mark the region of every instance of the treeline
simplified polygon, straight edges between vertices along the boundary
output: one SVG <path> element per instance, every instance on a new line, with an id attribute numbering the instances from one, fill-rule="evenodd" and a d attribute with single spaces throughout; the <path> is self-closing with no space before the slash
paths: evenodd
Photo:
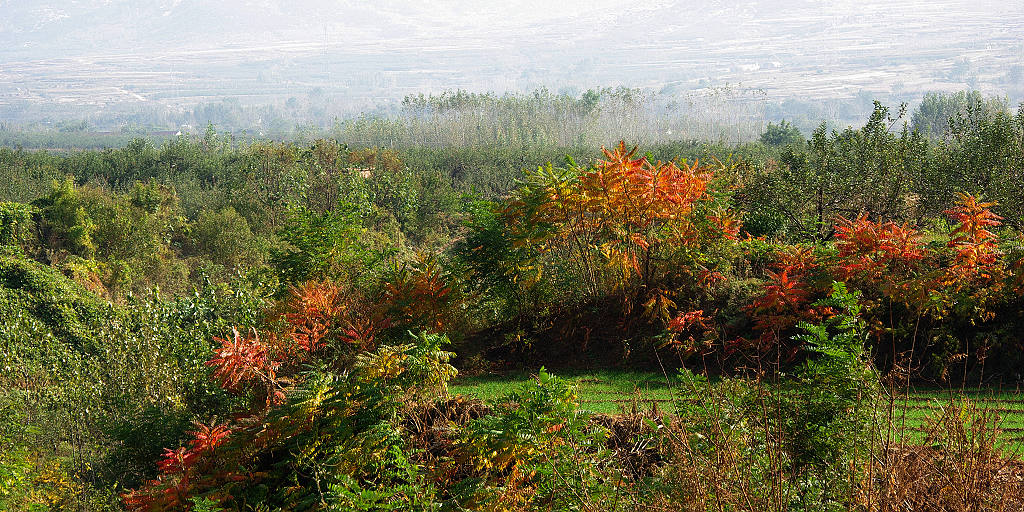
<path id="1" fill-rule="evenodd" d="M 209 131 L 204 138 L 178 137 L 159 146 L 138 138 L 123 148 L 63 154 L 0 148 L 0 195 L 4 242 L 36 260 L 62 268 L 69 275 L 88 275 L 93 289 L 110 299 L 156 287 L 173 294 L 186 292 L 206 275 L 221 276 L 241 271 L 262 272 L 273 262 L 293 261 L 310 230 L 364 233 L 403 254 L 422 246 L 442 246 L 457 237 L 468 203 L 495 198 L 511 190 L 520 170 L 563 159 L 568 154 L 585 161 L 598 154 L 593 148 L 534 145 L 474 146 L 456 148 L 354 149 L 332 140 L 318 140 L 308 144 L 265 142 L 244 143 Z M 665 144 L 659 151 L 689 154 L 728 153 L 726 147 L 692 143 Z M 268 279 L 277 278 L 274 272 L 265 272 Z M 751 147 L 751 155 L 764 149 Z"/>
<path id="2" fill-rule="evenodd" d="M 303 225 L 327 223 L 345 224 L 356 230 L 372 230 L 403 247 L 405 238 L 424 244 L 436 231 L 450 236 L 460 196 L 449 178 L 435 173 L 415 172 L 403 165 L 392 151 L 352 151 L 336 143 L 322 140 L 304 148 L 293 144 L 262 143 L 240 146 L 214 136 L 201 139 L 178 138 L 158 148 L 141 139 L 122 149 L 79 153 L 66 156 L 0 149 L 4 179 L 3 244 L 17 247 L 33 259 L 62 268 L 70 275 L 85 274 L 103 296 L 114 298 L 156 287 L 173 294 L 186 292 L 206 276 L 224 276 L 239 272 L 260 272 L 272 259 L 285 260 L 301 241 Z"/>
<path id="3" fill-rule="evenodd" d="M 181 136 L 157 146 L 137 138 L 123 148 L 62 154 L 0 148 L 0 201 L 4 201 L 5 233 L 18 233 L 16 243 L 35 259 L 95 275 L 112 296 L 158 286 L 167 291 L 186 291 L 200 275 L 261 268 L 294 249 L 299 226 L 328 222 L 347 222 L 401 244 L 407 252 L 423 245 L 443 245 L 458 237 L 468 204 L 500 198 L 514 188 L 521 171 L 570 157 L 583 163 L 599 155 L 593 149 L 602 143 L 577 144 L 556 134 L 568 117 L 598 115 L 608 93 L 620 104 L 630 101 L 630 90 L 586 94 L 550 114 L 550 126 L 539 121 L 521 126 L 542 135 L 532 138 L 517 130 L 516 120 L 536 119 L 530 112 L 549 107 L 554 98 L 537 96 L 535 103 L 467 94 L 407 98 L 406 108 L 425 123 L 433 123 L 436 138 L 417 140 L 408 134 L 426 132 L 397 122 L 389 126 L 406 132 L 388 132 L 388 126 L 350 125 L 347 134 L 362 133 L 379 149 L 362 150 L 331 139 L 302 143 L 244 142 L 209 130 L 203 138 Z M 747 234 L 794 242 L 830 239 L 835 218 L 862 214 L 923 225 L 939 220 L 961 190 L 998 202 L 1008 225 L 1019 226 L 1022 219 L 1022 115 L 1013 116 L 1000 102 L 962 94 L 931 97 L 909 121 L 879 104 L 864 127 L 829 132 L 823 124 L 807 140 L 789 123 L 770 124 L 758 143 L 731 145 L 686 141 L 644 145 L 653 159 L 717 159 L 741 164 L 735 183 Z M 498 144 L 493 133 L 479 139 L 452 126 L 473 126 L 466 116 L 509 131 L 508 143 Z M 940 137 L 934 137 L 940 113 L 947 114 L 947 125 Z"/>
<path id="4" fill-rule="evenodd" d="M 653 91 L 621 87 L 583 90 L 563 90 L 556 93 L 545 88 L 526 93 L 476 93 L 459 90 L 427 95 L 410 95 L 401 100 L 373 107 L 358 114 L 336 110 L 331 99 L 315 91 L 305 98 L 294 97 L 275 105 L 244 105 L 233 98 L 197 105 L 191 110 L 179 114 L 142 111 L 122 115 L 115 120 L 90 119 L 0 126 L 0 144 L 38 149 L 94 149 L 106 146 L 122 147 L 133 135 L 165 137 L 167 133 L 197 134 L 210 125 L 242 138 L 303 141 L 329 137 L 354 146 L 446 146 L 528 144 L 593 146 L 623 137 L 645 143 L 690 139 L 736 142 L 756 139 L 765 118 L 761 97 L 752 92 L 724 87 L 699 92 Z M 790 105 L 791 115 L 799 118 L 802 126 L 808 118 L 794 111 L 804 109 Z M 858 99 L 857 115 L 870 107 Z"/>
<path id="5" fill-rule="evenodd" d="M 382 105 L 358 115 L 330 111 L 330 99 L 315 90 L 306 99 L 292 98 L 279 105 L 247 106 L 231 99 L 200 105 L 172 120 L 167 113 L 148 123 L 137 116 L 147 115 L 141 110 L 113 125 L 95 120 L 62 121 L 19 125 L 0 123 L 0 146 L 63 150 L 122 147 L 138 136 L 162 142 L 179 133 L 195 135 L 214 126 L 240 139 L 286 140 L 304 143 L 327 137 L 355 147 L 379 147 L 511 145 L 596 146 L 623 138 L 647 145 L 687 139 L 733 143 L 756 140 L 768 123 L 783 120 L 808 134 L 824 119 L 833 127 L 857 122 L 873 110 L 871 97 L 861 95 L 853 99 L 810 103 L 791 99 L 775 104 L 755 92 L 727 87 L 684 93 L 669 87 L 657 92 L 639 89 L 606 87 L 583 91 L 538 89 L 529 93 L 476 93 L 459 90 L 406 96 L 401 102 Z M 940 138 L 948 131 L 950 118 L 963 114 L 970 108 L 992 113 L 1011 110 L 1007 98 L 986 97 L 976 90 L 953 93 L 927 93 L 913 113 L 912 128 L 929 138 Z"/>
<path id="6" fill-rule="evenodd" d="M 400 111 L 391 117 L 372 116 L 338 121 L 330 132 L 331 136 L 354 145 L 381 145 L 391 147 L 430 146 L 462 147 L 479 145 L 595 146 L 623 138 L 647 145 L 677 140 L 722 141 L 732 143 L 756 139 L 760 126 L 760 118 L 742 94 L 725 89 L 714 94 L 677 97 L 620 87 L 592 89 L 580 94 L 554 93 L 543 88 L 531 93 L 482 94 L 456 91 L 439 94 L 408 96 L 402 102 Z"/>

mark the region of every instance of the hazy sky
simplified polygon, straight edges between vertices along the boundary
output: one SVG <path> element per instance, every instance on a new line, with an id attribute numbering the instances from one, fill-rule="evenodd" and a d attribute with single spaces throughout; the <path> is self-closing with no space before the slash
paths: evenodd
<path id="1" fill-rule="evenodd" d="M 83 50 L 127 51 L 159 44 L 173 44 L 184 47 L 217 47 L 233 40 L 323 42 L 325 28 L 329 39 L 359 38 L 383 44 L 416 38 L 446 40 L 454 44 L 499 38 L 528 43 L 532 37 L 558 38 L 567 42 L 601 37 L 630 43 L 668 44 L 694 36 L 728 41 L 752 29 L 752 38 L 786 32 L 796 41 L 805 35 L 791 22 L 803 19 L 827 25 L 869 21 L 896 34 L 909 30 L 908 21 L 917 26 L 929 25 L 956 33 L 961 30 L 952 14 L 964 12 L 993 24 L 1024 15 L 1024 0 L 927 1 L 919 0 L 772 0 L 722 1 L 710 0 L 626 2 L 610 0 L 540 0 L 494 1 L 464 0 L 438 2 L 402 1 L 268 0 L 0 0 L 0 39 L 14 47 L 7 51 L 37 47 L 76 53 Z M 97 48 L 88 42 L 104 42 L 105 48 Z"/>

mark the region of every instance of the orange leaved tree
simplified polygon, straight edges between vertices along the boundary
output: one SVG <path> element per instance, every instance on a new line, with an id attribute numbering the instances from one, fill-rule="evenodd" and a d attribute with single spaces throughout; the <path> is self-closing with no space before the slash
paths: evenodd
<path id="1" fill-rule="evenodd" d="M 514 247 L 532 246 L 535 260 L 523 265 L 532 268 L 547 267 L 562 271 L 565 281 L 591 298 L 618 291 L 654 290 L 667 273 L 688 269 L 693 274 L 706 269 L 692 268 L 674 256 L 707 240 L 734 238 L 739 228 L 738 220 L 726 208 L 713 204 L 715 199 L 709 192 L 712 176 L 712 168 L 695 163 L 652 162 L 621 142 L 612 149 L 602 148 L 605 159 L 586 169 L 571 163 L 567 170 L 546 166 L 528 174 L 514 198 L 503 206 L 501 213 L 508 226 Z M 693 215 L 699 207 L 715 214 Z"/>
<path id="2" fill-rule="evenodd" d="M 960 224 L 953 230 L 948 246 L 954 250 L 954 263 L 949 267 L 946 277 L 946 284 L 960 287 L 973 283 L 992 280 L 999 271 L 998 257 L 1000 253 L 997 242 L 998 238 L 990 229 L 1001 225 L 1001 217 L 992 212 L 989 208 L 995 206 L 996 202 L 981 202 L 974 196 L 962 193 L 955 206 L 944 212 Z"/>

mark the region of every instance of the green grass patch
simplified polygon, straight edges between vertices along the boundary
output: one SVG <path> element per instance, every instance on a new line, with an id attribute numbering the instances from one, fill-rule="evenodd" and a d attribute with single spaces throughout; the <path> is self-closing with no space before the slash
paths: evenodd
<path id="1" fill-rule="evenodd" d="M 991 388 L 955 388 L 951 389 L 919 388 L 910 390 L 908 394 L 895 397 L 893 416 L 896 423 L 905 426 L 907 438 L 919 443 L 924 440 L 923 428 L 927 425 L 927 418 L 941 415 L 943 408 L 965 398 L 974 402 L 981 410 L 991 410 L 998 413 L 1006 447 L 1020 454 L 1024 454 L 1024 394 L 1014 390 Z M 700 397 L 687 396 L 686 388 L 673 383 L 673 374 L 622 370 L 596 370 L 564 373 L 557 374 L 576 386 L 582 406 L 591 412 L 613 414 L 627 411 L 636 406 L 643 408 L 657 407 L 660 412 L 673 413 L 673 399 L 695 400 Z M 532 382 L 532 375 L 525 373 L 517 374 L 477 376 L 457 379 L 452 386 L 452 392 L 477 397 L 486 401 L 496 400 L 504 395 Z"/>
<path id="2" fill-rule="evenodd" d="M 580 400 L 584 408 L 593 412 L 614 414 L 630 407 L 635 402 L 648 407 L 656 403 L 660 405 L 668 406 L 674 393 L 677 397 L 680 390 L 675 388 L 663 373 L 610 370 L 598 370 L 583 372 L 559 373 L 557 375 L 573 384 L 578 390 Z M 485 400 L 494 400 L 523 386 L 532 382 L 532 375 L 524 373 L 507 375 L 459 378 L 451 387 L 453 392 L 477 397 Z"/>

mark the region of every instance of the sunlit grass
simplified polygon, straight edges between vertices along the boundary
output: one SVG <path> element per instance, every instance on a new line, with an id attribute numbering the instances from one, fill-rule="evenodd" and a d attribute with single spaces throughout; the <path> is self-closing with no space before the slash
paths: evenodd
<path id="1" fill-rule="evenodd" d="M 610 370 L 599 370 L 595 371 L 557 373 L 558 376 L 570 382 L 577 387 L 580 400 L 584 408 L 592 412 L 615 414 L 624 406 L 628 407 L 636 398 L 640 404 L 649 406 L 654 401 L 668 401 L 674 394 L 679 397 L 679 390 L 674 388 L 663 373 Z M 532 382 L 532 375 L 524 373 L 510 375 L 469 377 L 460 379 L 452 386 L 452 392 L 478 397 L 484 400 L 495 400 Z"/>
<path id="2" fill-rule="evenodd" d="M 1024 454 L 1024 396 L 1015 389 L 955 388 L 949 389 L 927 388 L 912 388 L 906 393 L 899 393 L 892 397 L 892 422 L 905 429 L 905 438 L 914 442 L 922 442 L 928 418 L 940 415 L 944 407 L 964 399 L 974 402 L 980 410 L 993 411 L 998 415 L 1002 436 L 1007 448 L 1019 454 Z M 673 378 L 662 373 L 624 370 L 597 370 L 593 371 L 560 372 L 556 374 L 577 386 L 582 407 L 594 413 L 616 414 L 637 406 L 643 408 L 657 407 L 659 411 L 671 414 L 674 410 L 672 399 L 699 400 L 699 397 L 689 396 L 685 387 L 675 383 Z M 452 387 L 452 392 L 477 397 L 486 401 L 496 400 L 532 382 L 532 375 L 527 373 L 466 377 L 458 379 Z M 887 415 L 884 397 L 879 407 L 879 415 Z"/>

